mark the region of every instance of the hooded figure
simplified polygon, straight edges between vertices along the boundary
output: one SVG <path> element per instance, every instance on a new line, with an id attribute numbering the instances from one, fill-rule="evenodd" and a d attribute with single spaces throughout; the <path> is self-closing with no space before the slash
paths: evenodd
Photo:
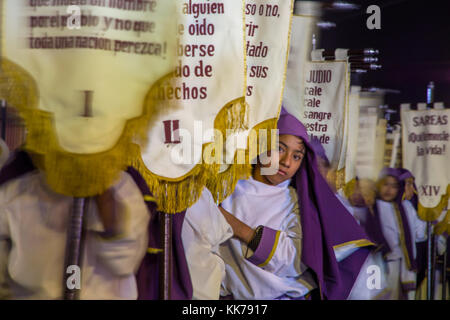
<path id="1" fill-rule="evenodd" d="M 405 179 L 411 174 L 402 169 L 384 168 L 380 174 L 380 178 L 378 183 L 379 197 L 374 206 L 374 211 L 377 224 L 372 227 L 381 229 L 382 234 L 382 238 L 385 244 L 385 258 L 388 264 L 389 274 L 389 285 L 391 288 L 391 299 L 400 299 L 411 298 L 416 288 L 417 255 L 415 242 L 423 240 L 425 232 L 425 224 L 418 219 L 417 213 L 412 204 L 409 200 L 404 200 L 405 186 Z M 390 176 L 396 183 L 396 194 L 383 195 L 382 185 L 391 183 L 387 180 Z"/>
<path id="2" fill-rule="evenodd" d="M 256 168 L 252 179 L 239 181 L 235 191 L 221 206 L 256 230 L 257 245 L 248 244 L 252 252 L 249 257 L 246 253 L 247 249 L 245 245 L 240 246 L 237 239 L 231 239 L 222 246 L 220 252 L 227 266 L 227 274 L 223 284 L 225 294 L 231 294 L 236 298 L 273 299 L 300 298 L 304 288 L 295 281 L 310 290 L 314 288 L 308 280 L 313 279 L 321 299 L 347 299 L 364 264 L 372 248 L 372 244 L 363 230 L 334 194 L 319 171 L 317 163 L 317 156 L 311 145 L 306 129 L 300 121 L 282 109 L 278 122 L 279 136 L 288 135 L 300 138 L 304 149 L 298 152 L 303 154 L 300 166 L 290 180 L 284 181 L 277 176 L 285 176 L 288 165 L 281 165 L 284 160 L 280 160 L 280 171 L 271 178 L 276 183 L 266 184 L 257 181 L 258 175 Z M 296 186 L 291 191 L 287 189 L 289 184 Z M 280 138 L 280 155 L 284 147 Z M 280 289 L 285 288 L 284 295 L 280 295 Z"/>
<path id="3" fill-rule="evenodd" d="M 283 109 L 278 122 L 279 135 L 288 134 L 300 137 L 307 148 L 306 156 L 300 168 L 294 178 L 299 204 L 303 234 L 302 253 L 302 262 L 315 272 L 321 293 L 321 297 L 329 299 L 346 299 L 350 293 L 356 279 L 363 264 L 370 253 L 372 244 L 363 230 L 334 194 L 318 170 L 316 155 L 310 145 L 309 138 L 305 128 L 302 123 Z M 358 249 L 342 260 L 336 258 L 338 251 L 348 248 Z"/>
<path id="4" fill-rule="evenodd" d="M 44 174 L 35 168 L 29 154 L 23 151 L 15 151 L 0 172 L 0 298 L 25 299 L 60 299 L 64 288 L 63 276 L 68 222 L 73 203 L 73 198 L 55 193 L 46 185 Z M 149 218 L 148 211 L 136 185 L 128 174 L 122 172 L 117 182 L 101 195 L 92 198 L 88 207 L 84 214 L 84 248 L 82 254 L 80 299 L 136 299 L 138 294 L 134 275 L 147 247 L 147 232 L 146 228 Z"/>
<path id="5" fill-rule="evenodd" d="M 231 295 L 236 299 L 304 299 L 306 294 L 317 287 L 321 299 L 345 299 L 349 296 L 360 271 L 370 252 L 373 245 L 357 222 L 336 197 L 319 171 L 315 153 L 311 146 L 304 126 L 294 117 L 283 109 L 278 123 L 279 135 L 293 135 L 303 140 L 306 152 L 301 165 L 293 178 L 275 186 L 266 185 L 253 179 L 239 181 L 233 194 L 222 203 L 221 210 L 223 214 L 232 215 L 228 211 L 248 224 L 254 235 L 251 240 L 233 239 L 226 240 L 228 224 L 223 223 L 223 228 L 216 228 L 223 233 L 215 238 L 224 240 L 217 253 L 226 263 L 226 275 L 223 282 L 222 295 Z M 191 214 L 187 212 L 175 215 L 173 228 L 172 299 L 192 299 L 195 283 L 190 278 L 189 248 L 183 245 L 183 224 L 190 223 L 187 218 Z M 148 252 L 138 273 L 138 280 L 140 299 L 157 299 L 160 285 L 158 279 L 158 270 L 160 255 Z M 149 248 L 160 248 L 159 233 L 161 222 L 153 217 L 149 231 L 150 237 Z M 252 203 L 261 205 L 262 210 L 251 207 Z M 266 219 L 266 225 L 261 225 L 257 220 Z M 294 184 L 296 189 L 288 188 L 289 184 Z M 240 208 L 237 213 L 234 209 L 236 204 Z M 239 256 L 237 260 L 233 260 L 233 256 Z M 252 222 L 248 220 L 253 218 L 257 219 Z"/>

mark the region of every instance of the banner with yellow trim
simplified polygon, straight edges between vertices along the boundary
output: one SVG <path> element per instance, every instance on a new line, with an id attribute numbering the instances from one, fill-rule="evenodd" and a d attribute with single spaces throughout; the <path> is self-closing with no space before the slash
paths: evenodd
<path id="1" fill-rule="evenodd" d="M 225 134 L 226 140 L 223 165 L 222 163 L 219 176 L 209 180 L 208 186 L 216 200 L 221 201 L 231 194 L 238 179 L 248 177 L 251 173 L 250 163 L 255 161 L 258 153 L 273 144 L 270 138 L 272 129 L 276 129 L 276 122 L 281 108 L 287 68 L 293 7 L 294 1 L 278 0 L 245 0 L 246 72 L 246 88 L 245 101 L 248 108 L 248 114 L 246 115 L 247 125 Z M 222 181 L 230 182 L 226 184 Z"/>
<path id="2" fill-rule="evenodd" d="M 346 127 L 346 114 L 348 110 L 349 74 L 348 64 L 347 61 L 318 61 L 305 64 L 304 75 L 303 101 L 300 104 L 301 115 L 300 119 L 304 124 L 311 138 L 318 139 L 323 146 L 331 166 L 338 170 L 342 169 L 345 165 L 345 161 L 340 160 L 344 154 L 341 150 L 346 150 L 346 141 L 345 137 Z"/>
<path id="3" fill-rule="evenodd" d="M 176 13 L 173 17 L 177 19 L 176 61 L 175 71 L 161 79 L 152 89 L 147 96 L 149 103 L 154 103 L 154 112 L 145 143 L 138 143 L 137 148 L 141 150 L 142 158 L 132 159 L 132 165 L 138 169 L 148 184 L 157 201 L 159 210 L 169 213 L 181 212 L 196 202 L 209 178 L 217 184 L 228 184 L 234 180 L 237 173 L 232 176 L 216 177 L 223 159 L 223 151 L 227 132 L 234 132 L 248 128 L 248 111 L 244 97 L 246 85 L 245 67 L 244 22 L 244 0 L 219 1 L 191 0 L 177 3 Z"/>
<path id="4" fill-rule="evenodd" d="M 446 207 L 450 193 L 450 154 L 449 150 L 450 146 L 449 140 L 450 134 L 450 109 L 409 110 L 403 109 L 401 113 L 402 129 L 402 145 L 403 165 L 406 169 L 410 170 L 415 177 L 415 182 L 418 189 L 419 206 L 418 213 L 421 219 L 427 221 L 436 221 Z"/>
<path id="5" fill-rule="evenodd" d="M 152 115 L 151 104 L 145 104 L 147 93 L 157 80 L 174 70 L 176 49 L 176 22 L 170 18 L 174 16 L 176 1 L 136 1 L 132 2 L 116 1 L 45 1 L 1 0 L 1 43 L 0 97 L 6 100 L 9 106 L 17 108 L 27 127 L 26 148 L 33 156 L 36 165 L 45 171 L 48 184 L 54 191 L 70 196 L 85 197 L 100 193 L 112 184 L 122 169 L 126 168 L 132 150 L 130 142 L 137 133 L 144 132 Z"/>

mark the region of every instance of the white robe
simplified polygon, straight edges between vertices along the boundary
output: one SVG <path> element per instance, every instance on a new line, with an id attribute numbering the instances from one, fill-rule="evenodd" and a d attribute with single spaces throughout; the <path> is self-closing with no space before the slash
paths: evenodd
<path id="1" fill-rule="evenodd" d="M 193 299 L 206 300 L 212 300 L 219 299 L 221 282 L 225 275 L 225 265 L 222 259 L 217 255 L 219 245 L 234 235 L 231 227 L 227 222 L 215 203 L 209 190 L 205 188 L 199 200 L 194 205 L 187 209 L 182 228 L 182 239 L 193 288 Z"/>
<path id="2" fill-rule="evenodd" d="M 25 299 L 61 299 L 63 291 L 63 274 L 65 254 L 67 226 L 73 202 L 73 198 L 54 193 L 46 185 L 44 175 L 38 171 L 34 171 L 9 182 L 0 187 L 0 298 Z M 98 216 L 95 200 L 91 199 L 88 211 L 85 215 L 87 222 L 87 228 L 81 273 L 81 299 L 137 299 L 136 279 L 134 275 L 146 251 L 148 238 L 147 233 L 148 222 L 150 217 L 141 193 L 131 177 L 123 171 L 119 180 L 113 187 L 119 210 L 122 210 L 127 218 L 125 233 L 122 237 L 112 240 L 104 240 L 97 235 L 105 230 Z"/>
<path id="3" fill-rule="evenodd" d="M 347 300 L 374 300 L 383 299 L 386 297 L 387 279 L 386 275 L 387 273 L 386 264 L 380 251 L 372 251 L 366 259 L 357 277 Z M 359 225 L 365 225 L 366 221 L 366 215 L 370 213 L 366 207 L 353 207 L 347 199 L 343 195 L 339 190 L 336 194 L 336 196 L 345 207 L 352 215 Z"/>
<path id="4" fill-rule="evenodd" d="M 386 256 L 388 279 L 387 283 L 391 294 L 391 299 L 402 299 L 406 298 L 401 286 L 415 286 L 416 282 L 416 272 L 408 269 L 407 258 L 405 254 L 406 245 L 402 239 L 403 233 L 399 227 L 400 220 L 399 213 L 396 213 L 393 203 L 380 200 L 377 200 L 377 206 L 380 217 L 381 226 L 383 234 L 391 250 Z M 426 223 L 419 219 L 415 210 L 410 201 L 406 200 L 402 203 L 405 210 L 410 228 L 411 240 L 414 243 L 424 240 Z M 413 258 L 416 258 L 416 248 L 413 244 Z M 412 295 L 408 294 L 410 299 Z"/>
<path id="5" fill-rule="evenodd" d="M 300 261 L 301 254 L 302 232 L 296 193 L 294 189 L 288 187 L 290 181 L 286 181 L 276 186 L 270 186 L 250 178 L 249 180 L 239 180 L 233 194 L 222 203 L 223 208 L 254 229 L 261 225 L 277 231 L 277 238 L 270 254 L 262 267 L 249 261 L 255 253 L 239 240 L 233 238 L 220 246 L 219 252 L 226 264 L 226 275 L 223 282 L 221 295 L 226 296 L 232 294 L 235 299 L 269 299 L 300 298 L 306 295 L 315 285 L 311 275 Z M 250 254 L 245 257 L 248 249 Z"/>

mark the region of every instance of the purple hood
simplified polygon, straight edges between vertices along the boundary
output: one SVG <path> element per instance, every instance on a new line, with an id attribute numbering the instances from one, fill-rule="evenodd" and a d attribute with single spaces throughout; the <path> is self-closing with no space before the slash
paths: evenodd
<path id="1" fill-rule="evenodd" d="M 299 120 L 282 109 L 278 123 L 279 135 L 287 134 L 298 136 L 304 141 L 307 151 L 300 168 L 294 177 L 298 196 L 303 234 L 302 262 L 315 272 L 321 291 L 321 297 L 327 299 L 346 299 L 350 292 L 363 264 L 373 247 L 364 231 L 353 217 L 337 198 L 320 173 L 318 169 L 315 151 L 311 144 L 305 127 Z M 344 244 L 349 242 L 354 242 L 362 246 L 361 248 L 340 262 L 337 261 L 333 247 Z"/>

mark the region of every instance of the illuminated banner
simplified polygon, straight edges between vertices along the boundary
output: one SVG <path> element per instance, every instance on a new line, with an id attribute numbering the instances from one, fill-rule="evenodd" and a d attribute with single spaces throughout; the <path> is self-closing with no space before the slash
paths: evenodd
<path id="1" fill-rule="evenodd" d="M 28 133 L 25 147 L 30 151 L 42 155 L 37 165 L 46 171 L 47 180 L 55 191 L 68 195 L 82 197 L 99 193 L 112 184 L 118 176 L 118 172 L 126 167 L 132 138 L 136 132 L 145 128 L 149 119 L 143 116 L 148 106 L 145 98 L 156 81 L 174 69 L 176 60 L 176 24 L 173 18 L 176 1 L 54 1 L 4 0 L 2 4 L 2 63 L 0 95 L 12 106 L 17 108 L 25 121 Z"/>
<path id="2" fill-rule="evenodd" d="M 228 184 L 229 177 L 217 177 L 219 167 L 223 160 L 223 149 L 227 131 L 235 131 L 247 126 L 248 110 L 245 104 L 244 96 L 246 87 L 244 37 L 244 4 L 243 0 L 221 1 L 189 0 L 177 3 L 177 10 L 174 16 L 177 26 L 175 71 L 159 81 L 149 94 L 148 99 L 155 103 L 152 124 L 147 133 L 147 142 L 140 145 L 142 149 L 142 158 L 136 160 L 133 164 L 144 176 L 157 199 L 160 209 L 166 212 L 180 212 L 197 201 L 208 179 L 212 177 L 217 185 Z"/>
<path id="3" fill-rule="evenodd" d="M 280 0 L 274 1 L 263 1 L 247 0 L 245 8 L 246 30 L 247 82 L 246 102 L 250 105 L 250 129 L 268 119 L 277 118 L 281 108 L 288 56 L 293 5 L 293 1 Z"/>
<path id="4" fill-rule="evenodd" d="M 413 110 L 402 110 L 401 116 L 402 124 L 402 130 L 403 166 L 412 172 L 415 177 L 415 182 L 418 189 L 419 205 L 419 215 L 423 220 L 432 221 L 436 220 L 446 207 L 449 195 L 450 171 L 450 155 L 449 150 L 450 146 L 449 142 L 450 132 L 450 109 L 444 109 L 440 110 L 434 109 L 417 111 Z"/>
<path id="5" fill-rule="evenodd" d="M 323 146 L 331 165 L 339 170 L 344 167 L 346 161 L 341 161 L 342 149 L 347 147 L 344 143 L 344 139 L 346 120 L 346 114 L 348 111 L 348 98 L 349 82 L 348 63 L 345 61 L 319 61 L 306 63 L 304 73 L 303 104 L 301 104 L 301 116 L 300 120 L 304 123 L 310 137 L 318 139 Z"/>

